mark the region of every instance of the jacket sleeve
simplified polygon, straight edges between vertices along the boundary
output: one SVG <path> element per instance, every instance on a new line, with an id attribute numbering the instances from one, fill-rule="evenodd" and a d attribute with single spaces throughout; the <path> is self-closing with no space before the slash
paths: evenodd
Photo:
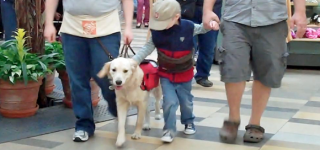
<path id="1" fill-rule="evenodd" d="M 194 31 L 193 35 L 204 34 L 210 31 L 212 29 L 206 29 L 204 28 L 202 23 L 200 24 L 194 24 Z"/>
<path id="2" fill-rule="evenodd" d="M 137 52 L 136 55 L 133 56 L 133 59 L 139 64 L 149 55 L 155 50 L 155 46 L 152 40 L 152 37 L 150 37 L 148 41 L 142 48 L 142 49 Z"/>

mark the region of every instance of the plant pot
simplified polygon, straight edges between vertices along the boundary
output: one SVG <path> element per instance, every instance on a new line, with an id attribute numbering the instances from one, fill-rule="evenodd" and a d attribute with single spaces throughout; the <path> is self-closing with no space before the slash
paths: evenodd
<path id="1" fill-rule="evenodd" d="M 55 86 L 54 82 L 55 76 L 55 71 L 51 72 L 53 73 L 47 75 L 46 77 L 45 90 L 46 95 L 47 95 L 51 94 L 54 90 L 56 86 Z"/>
<path id="2" fill-rule="evenodd" d="M 38 78 L 38 82 L 34 81 L 29 81 L 27 85 L 24 84 L 24 82 L 18 82 L 14 84 L 13 84 L 8 81 L 0 80 L 0 112 L 2 116 L 9 118 L 22 118 L 29 117 L 35 115 L 35 114 L 39 108 L 37 104 L 38 94 L 40 86 L 42 83 L 42 78 Z"/>
<path id="3" fill-rule="evenodd" d="M 67 72 L 64 70 L 58 70 L 59 75 L 59 79 L 60 77 L 62 83 L 63 89 L 65 96 L 63 100 L 63 104 L 64 103 L 66 107 L 71 108 L 72 108 L 72 104 L 71 91 L 69 82 L 69 78 Z M 100 100 L 99 93 L 99 89 L 100 89 L 98 85 L 97 85 L 93 79 L 90 80 L 91 90 L 91 95 L 92 103 L 93 107 L 97 106 Z"/>

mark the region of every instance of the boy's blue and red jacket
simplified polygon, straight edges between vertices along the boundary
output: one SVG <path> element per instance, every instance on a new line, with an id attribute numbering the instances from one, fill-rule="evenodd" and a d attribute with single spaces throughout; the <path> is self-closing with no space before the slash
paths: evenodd
<path id="1" fill-rule="evenodd" d="M 194 45 L 193 42 L 194 27 L 194 23 L 190 21 L 182 19 L 180 19 L 180 23 L 179 25 L 175 25 L 169 29 L 160 31 L 151 30 L 152 36 L 152 40 L 157 50 L 161 52 L 167 56 L 173 58 L 180 58 L 185 56 L 193 52 Z M 159 68 L 159 76 L 167 78 L 172 82 L 178 83 L 191 81 L 194 76 L 193 67 L 183 72 L 175 73 L 169 73 L 165 70 L 160 67 Z M 161 66 L 161 64 L 158 65 Z"/>

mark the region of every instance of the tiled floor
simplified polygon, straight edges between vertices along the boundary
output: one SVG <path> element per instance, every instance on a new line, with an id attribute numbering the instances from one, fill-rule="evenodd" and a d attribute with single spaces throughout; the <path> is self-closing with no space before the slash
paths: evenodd
<path id="1" fill-rule="evenodd" d="M 195 135 L 187 136 L 179 132 L 175 141 L 171 144 L 163 144 L 159 139 L 162 133 L 163 120 L 159 120 L 151 119 L 151 131 L 143 132 L 143 136 L 140 140 L 134 141 L 130 139 L 130 134 L 133 132 L 136 116 L 129 117 L 127 128 L 127 143 L 123 149 L 128 150 L 208 150 L 214 149 L 219 150 L 319 150 L 320 142 L 320 71 L 310 71 L 288 70 L 283 81 L 283 86 L 279 89 L 274 89 L 267 107 L 262 119 L 262 125 L 266 130 L 266 139 L 262 142 L 258 144 L 248 144 L 242 142 L 242 136 L 244 132 L 244 128 L 250 119 L 251 107 L 251 90 L 252 82 L 247 84 L 241 107 L 241 114 L 242 120 L 237 143 L 232 145 L 228 144 L 224 144 L 219 141 L 219 130 L 223 121 L 228 115 L 228 107 L 223 83 L 219 81 L 219 72 L 217 66 L 212 67 L 210 80 L 214 82 L 214 86 L 210 88 L 204 88 L 194 84 L 192 92 L 194 96 L 194 111 L 196 117 L 195 123 L 198 131 Z M 40 136 L 7 143 L 0 144 L 0 150 L 98 150 L 111 150 L 116 149 L 115 142 L 117 131 L 115 121 L 110 121 L 97 124 L 97 129 L 94 137 L 85 143 L 74 143 L 71 139 L 74 130 L 68 130 Z M 135 39 L 132 45 L 136 51 L 145 41 L 146 33 L 146 29 L 134 29 L 135 33 Z M 177 125 L 179 131 L 183 130 L 183 127 L 178 120 Z M 155 52 L 151 57 L 155 58 Z M 177 119 L 179 120 L 179 111 Z"/>

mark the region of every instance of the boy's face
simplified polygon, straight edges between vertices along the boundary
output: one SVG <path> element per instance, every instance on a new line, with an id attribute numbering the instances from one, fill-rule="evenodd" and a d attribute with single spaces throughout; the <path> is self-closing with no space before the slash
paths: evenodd
<path id="1" fill-rule="evenodd" d="M 168 29 L 175 25 L 176 24 L 180 23 L 179 22 L 178 20 L 180 19 L 180 14 L 176 14 L 172 19 L 170 23 L 168 25 L 166 29 Z"/>

